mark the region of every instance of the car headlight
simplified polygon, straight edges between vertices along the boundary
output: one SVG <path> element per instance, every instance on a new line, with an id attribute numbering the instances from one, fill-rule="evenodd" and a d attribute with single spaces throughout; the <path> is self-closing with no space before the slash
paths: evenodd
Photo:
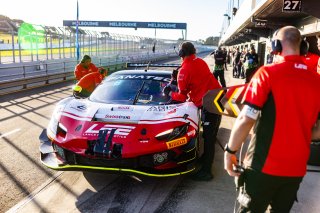
<path id="1" fill-rule="evenodd" d="M 63 105 L 59 105 L 55 108 L 50 121 L 47 128 L 47 133 L 50 138 L 54 138 L 56 136 L 58 128 L 58 126 L 64 106 Z"/>
<path id="2" fill-rule="evenodd" d="M 161 140 L 165 140 L 169 141 L 175 139 L 184 135 L 187 133 L 190 123 L 186 123 L 182 125 L 165 131 L 160 133 L 155 136 L 156 139 Z"/>

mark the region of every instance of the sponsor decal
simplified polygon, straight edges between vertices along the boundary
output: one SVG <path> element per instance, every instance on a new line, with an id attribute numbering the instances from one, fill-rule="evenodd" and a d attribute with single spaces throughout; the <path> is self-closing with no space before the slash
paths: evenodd
<path id="1" fill-rule="evenodd" d="M 154 106 L 150 107 L 147 111 L 162 112 L 173 110 L 177 108 L 176 106 L 172 106 L 164 105 L 162 106 Z"/>
<path id="2" fill-rule="evenodd" d="M 97 124 L 93 124 L 85 131 L 83 135 L 86 136 L 98 136 L 100 130 L 109 130 L 116 129 L 114 133 L 114 137 L 119 137 L 124 138 L 136 127 L 132 126 L 114 125 L 110 125 L 106 124 L 106 125 Z"/>
<path id="3" fill-rule="evenodd" d="M 149 138 L 147 139 L 139 139 L 139 142 L 142 143 L 148 143 L 150 139 Z"/>
<path id="4" fill-rule="evenodd" d="M 294 64 L 295 68 L 300 69 L 302 69 L 307 70 L 307 66 L 304 64 L 298 64 L 296 63 Z"/>
<path id="5" fill-rule="evenodd" d="M 128 119 L 128 120 L 132 118 L 130 116 L 122 115 L 105 115 L 105 118 L 112 119 Z"/>
<path id="6" fill-rule="evenodd" d="M 111 111 L 133 111 L 133 107 L 129 106 L 119 106 L 115 107 L 112 107 Z"/>
<path id="7" fill-rule="evenodd" d="M 78 105 L 76 106 L 70 106 L 71 109 L 75 109 L 75 110 L 83 112 L 87 110 L 87 106 L 85 105 Z"/>
<path id="8" fill-rule="evenodd" d="M 153 155 L 154 163 L 163 163 L 163 162 L 168 160 L 168 153 L 166 152 L 162 153 L 156 154 Z"/>
<path id="9" fill-rule="evenodd" d="M 179 74 L 178 77 L 178 81 L 180 81 L 184 79 L 184 74 Z"/>
<path id="10" fill-rule="evenodd" d="M 172 110 L 167 113 L 168 114 L 172 114 L 176 113 L 177 109 L 176 108 Z"/>
<path id="11" fill-rule="evenodd" d="M 184 137 L 182 138 L 177 139 L 167 142 L 166 144 L 168 149 L 171 149 L 176 147 L 181 146 L 187 143 L 187 141 L 186 137 Z"/>
<path id="12" fill-rule="evenodd" d="M 80 110 L 86 110 L 87 109 L 86 105 L 82 105 L 75 107 Z"/>
<path id="13" fill-rule="evenodd" d="M 161 76 L 157 76 L 143 75 L 115 75 L 117 76 L 109 77 L 105 80 L 108 81 L 110 81 L 124 79 L 141 79 L 150 80 L 163 81 L 170 82 L 171 79 L 170 78 L 166 78 Z"/>

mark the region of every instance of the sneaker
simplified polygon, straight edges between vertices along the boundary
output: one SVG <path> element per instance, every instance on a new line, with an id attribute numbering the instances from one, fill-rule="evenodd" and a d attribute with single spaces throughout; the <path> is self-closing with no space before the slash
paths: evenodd
<path id="1" fill-rule="evenodd" d="M 214 178 L 211 172 L 207 172 L 202 170 L 199 170 L 199 171 L 192 175 L 191 178 L 192 180 L 199 181 L 209 181 L 213 179 Z"/>

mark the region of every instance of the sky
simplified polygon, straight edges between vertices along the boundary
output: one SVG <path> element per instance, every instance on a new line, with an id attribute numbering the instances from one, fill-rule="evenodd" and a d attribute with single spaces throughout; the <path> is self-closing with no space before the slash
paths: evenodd
<path id="1" fill-rule="evenodd" d="M 228 0 L 134 0 L 78 0 L 79 4 L 79 20 L 102 21 L 127 21 L 150 22 L 160 22 L 187 23 L 187 40 L 193 40 L 205 39 L 211 36 L 219 36 L 225 18 L 223 15 L 227 11 L 228 4 Z M 31 24 L 61 27 L 63 26 L 63 20 L 76 20 L 76 8 L 77 0 L 7 0 L 2 3 L 0 9 L 0 15 L 4 15 L 12 19 L 20 19 Z M 91 30 L 104 31 L 121 34 L 149 37 L 154 38 L 175 39 L 182 38 L 182 30 L 156 29 L 145 29 L 139 28 L 136 30 L 132 28 L 102 28 L 96 29 L 90 28 Z"/>

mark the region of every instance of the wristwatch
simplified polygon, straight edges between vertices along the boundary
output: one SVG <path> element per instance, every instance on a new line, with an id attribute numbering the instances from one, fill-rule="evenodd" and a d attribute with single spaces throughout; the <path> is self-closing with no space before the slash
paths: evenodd
<path id="1" fill-rule="evenodd" d="M 225 151 L 231 154 L 235 154 L 237 151 L 238 150 L 235 151 L 231 150 L 228 146 L 228 144 L 226 144 L 224 150 Z"/>

